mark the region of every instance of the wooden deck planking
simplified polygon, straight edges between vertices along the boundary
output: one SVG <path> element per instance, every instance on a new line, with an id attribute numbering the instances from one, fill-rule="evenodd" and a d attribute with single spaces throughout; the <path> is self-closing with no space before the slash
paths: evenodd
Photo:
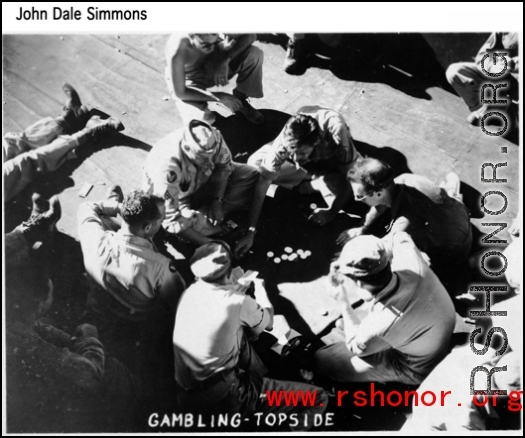
<path id="1" fill-rule="evenodd" d="M 114 146 L 94 153 L 76 167 L 70 176 L 75 184 L 63 192 L 64 216 L 60 226 L 64 232 L 76 237 L 76 207 L 82 200 L 74 194 L 85 181 L 121 184 L 127 190 L 140 184 L 140 172 L 147 149 L 182 124 L 173 101 L 163 100 L 168 94 L 164 78 L 164 46 L 169 35 L 144 34 L 132 35 L 103 34 L 98 35 L 45 35 L 4 35 L 4 131 L 16 131 L 33 123 L 39 118 L 59 114 L 64 98 L 60 88 L 62 81 L 70 81 L 80 93 L 83 103 L 120 119 L 125 125 L 124 138 L 116 137 Z M 495 162 L 501 154 L 493 152 L 503 146 L 508 147 L 506 176 L 510 180 L 507 188 L 511 198 L 518 195 L 518 148 L 504 139 L 491 138 L 465 123 L 467 111 L 461 99 L 437 87 L 426 88 L 429 100 L 411 96 L 385 83 L 368 83 L 336 78 L 329 69 L 310 68 L 301 76 L 286 75 L 282 70 L 285 53 L 283 47 L 268 43 L 256 43 L 265 53 L 264 83 L 265 97 L 253 100 L 254 106 L 292 113 L 302 105 L 317 104 L 334 108 L 344 115 L 356 140 L 377 148 L 394 148 L 406 157 L 410 169 L 438 182 L 451 170 L 455 170 L 463 181 L 482 192 L 487 188 L 479 182 L 479 168 L 483 162 Z M 505 217 L 515 214 L 518 203 L 514 200 Z M 95 186 L 88 199 L 93 199 L 104 186 Z M 132 145 L 134 139 L 144 143 L 141 150 Z M 229 111 L 222 109 L 221 114 L 229 116 Z M 233 80 L 225 89 L 234 88 Z"/>
<path id="2" fill-rule="evenodd" d="M 60 83 L 68 80 L 79 92 L 83 103 L 120 119 L 126 127 L 122 134 L 111 136 L 103 145 L 87 144 L 79 150 L 80 159 L 67 162 L 58 172 L 42 177 L 12 204 L 7 204 L 6 222 L 12 223 L 16 213 L 25 219 L 28 214 L 32 189 L 47 189 L 46 193 L 60 195 L 64 214 L 58 224 L 58 230 L 76 239 L 78 206 L 84 201 L 101 199 L 111 184 L 120 184 L 125 192 L 140 186 L 143 163 L 149 150 L 183 124 L 173 101 L 163 99 L 169 94 L 164 79 L 164 46 L 169 35 L 146 34 L 98 35 L 59 35 L 4 36 L 3 69 L 3 131 L 20 131 L 43 117 L 59 115 L 64 101 Z M 461 179 L 481 194 L 491 190 L 501 190 L 509 197 L 509 206 L 504 215 L 472 219 L 483 232 L 482 222 L 509 222 L 518 211 L 519 148 L 504 139 L 490 137 L 466 123 L 467 109 L 460 98 L 437 87 L 426 88 L 429 99 L 414 97 L 389 84 L 339 79 L 328 69 L 310 68 L 301 76 L 290 76 L 281 71 L 286 51 L 278 45 L 255 43 L 265 52 L 264 83 L 265 97 L 251 101 L 255 107 L 291 114 L 303 105 L 316 104 L 333 108 L 343 113 L 360 150 L 373 156 L 391 157 L 398 165 L 405 159 L 409 170 L 440 182 L 451 169 L 457 172 Z M 308 223 L 292 201 L 279 211 L 271 210 L 276 201 L 267 199 L 254 249 L 245 259 L 246 267 L 260 271 L 262 276 L 276 284 L 271 296 L 278 311 L 285 314 L 295 328 L 307 335 L 309 327 L 316 333 L 333 321 L 337 314 L 326 302 L 320 307 L 331 312 L 327 316 L 321 316 L 316 278 L 327 273 L 331 256 L 339 250 L 334 241 L 340 230 L 357 225 L 358 219 L 339 215 L 330 226 L 319 229 Z M 251 126 L 239 116 L 229 118 L 224 137 L 231 138 L 237 151 L 252 150 L 264 129 Z M 312 250 L 312 256 L 300 264 L 276 265 L 263 260 L 267 251 L 282 251 L 285 245 Z M 508 178 L 508 184 L 481 184 L 480 169 L 483 162 L 507 161 L 509 166 L 498 170 L 498 178 Z M 95 184 L 87 198 L 79 198 L 78 193 L 85 182 Z M 486 207 L 494 209 L 502 204 L 499 197 L 489 197 Z M 219 112 L 227 118 L 230 112 L 220 107 Z M 502 146 L 509 148 L 506 155 L 499 152 Z M 276 196 L 291 196 L 282 189 Z M 236 84 L 232 81 L 224 90 L 231 90 Z M 275 124 L 285 119 L 274 116 Z M 67 268 L 72 265 L 66 252 Z M 77 298 L 85 292 L 76 290 Z M 506 239 L 507 232 L 498 235 Z"/>
<path id="3" fill-rule="evenodd" d="M 91 36 L 118 50 L 120 49 L 123 54 L 149 67 L 159 73 L 164 74 L 164 47 L 170 35 L 152 35 L 148 34 L 132 35 L 125 34 L 105 35 L 96 34 Z"/>

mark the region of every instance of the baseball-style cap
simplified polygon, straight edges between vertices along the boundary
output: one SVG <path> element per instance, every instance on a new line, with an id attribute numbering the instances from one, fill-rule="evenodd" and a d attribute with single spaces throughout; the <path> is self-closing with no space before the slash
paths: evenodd
<path id="1" fill-rule="evenodd" d="M 360 235 L 351 240 L 344 246 L 337 263 L 338 271 L 346 275 L 357 278 L 370 276 L 379 273 L 389 264 L 390 260 L 382 240 L 374 236 L 368 235 Z"/>
<path id="2" fill-rule="evenodd" d="M 198 248 L 190 261 L 191 270 L 196 277 L 206 281 L 212 281 L 218 279 L 227 273 L 232 263 L 230 252 L 224 243 L 220 242 L 209 242 Z"/>

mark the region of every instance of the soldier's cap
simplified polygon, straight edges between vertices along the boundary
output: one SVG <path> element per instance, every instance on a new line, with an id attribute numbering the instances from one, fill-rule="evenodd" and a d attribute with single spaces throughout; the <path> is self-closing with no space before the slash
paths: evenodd
<path id="1" fill-rule="evenodd" d="M 388 254 L 381 239 L 370 235 L 362 235 L 356 237 L 348 242 L 343 248 L 338 260 L 337 265 L 339 272 L 354 278 L 358 278 L 367 277 L 381 272 L 390 262 Z"/>
<path id="2" fill-rule="evenodd" d="M 190 266 L 194 275 L 204 281 L 210 282 L 218 279 L 228 272 L 232 264 L 231 251 L 226 243 L 219 241 L 213 241 L 205 244 L 198 248 L 190 261 Z"/>
<path id="3" fill-rule="evenodd" d="M 188 125 L 185 132 L 185 145 L 194 153 L 200 155 L 210 155 L 215 153 L 220 142 L 213 128 L 205 122 L 197 120 L 192 120 Z"/>

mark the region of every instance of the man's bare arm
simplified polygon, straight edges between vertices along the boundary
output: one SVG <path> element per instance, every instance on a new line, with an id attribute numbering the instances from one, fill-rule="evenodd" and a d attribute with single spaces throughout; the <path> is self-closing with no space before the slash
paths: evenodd
<path id="1" fill-rule="evenodd" d="M 315 213 L 310 216 L 309 220 L 316 224 L 321 226 L 325 225 L 330 222 L 335 218 L 337 214 L 346 204 L 351 198 L 353 193 L 351 185 L 348 184 L 344 187 L 343 187 L 334 200 L 330 208 L 320 208 L 315 211 Z"/>
<path id="2" fill-rule="evenodd" d="M 219 101 L 220 99 L 208 91 L 186 86 L 185 68 L 184 67 L 189 60 L 190 51 L 189 44 L 190 44 L 187 38 L 182 38 L 177 49 L 173 55 L 168 61 L 170 70 L 170 75 L 175 95 L 182 100 L 205 101 Z"/>
<path id="3" fill-rule="evenodd" d="M 204 89 L 186 86 L 185 64 L 189 58 L 189 43 L 187 37 L 180 40 L 179 45 L 172 57 L 168 59 L 168 64 L 170 73 L 170 77 L 175 95 L 180 99 L 184 101 L 203 101 L 220 102 L 232 111 L 236 111 L 241 107 L 241 102 L 235 97 L 227 93 L 219 92 L 210 92 Z"/>
<path id="4" fill-rule="evenodd" d="M 225 42 L 223 48 L 223 52 L 226 54 L 230 61 L 249 47 L 255 42 L 257 38 L 257 34 L 240 34 L 242 35 L 229 36 Z"/>
<path id="5" fill-rule="evenodd" d="M 261 175 L 255 187 L 252 201 L 250 209 L 249 222 L 249 227 L 256 227 L 264 202 L 266 194 L 271 183 L 271 180 L 265 178 Z M 235 244 L 234 253 L 237 258 L 242 256 L 252 247 L 254 239 L 254 233 L 249 231 Z"/>
<path id="6" fill-rule="evenodd" d="M 378 217 L 382 215 L 388 208 L 387 206 L 383 205 L 379 205 L 375 206 L 372 206 L 365 218 L 364 223 L 362 226 L 354 228 L 344 231 L 340 234 L 336 240 L 336 243 L 340 245 L 345 245 L 349 241 L 356 237 L 367 233 L 372 224 L 376 221 Z"/>

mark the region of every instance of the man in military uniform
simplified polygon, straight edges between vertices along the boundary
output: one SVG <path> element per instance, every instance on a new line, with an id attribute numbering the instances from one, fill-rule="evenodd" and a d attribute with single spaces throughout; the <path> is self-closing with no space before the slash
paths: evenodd
<path id="1" fill-rule="evenodd" d="M 149 195 L 139 190 L 132 191 L 124 198 L 120 187 L 114 186 L 109 192 L 107 200 L 82 204 L 78 210 L 79 236 L 86 270 L 94 284 L 90 293 L 90 305 L 97 310 L 108 310 L 120 317 L 130 320 L 144 320 L 161 303 L 174 312 L 177 299 L 185 287 L 185 282 L 167 257 L 159 253 L 152 239 L 160 228 L 165 216 L 164 200 L 153 195 Z M 123 219 L 120 227 L 114 222 L 118 213 Z"/>
<path id="2" fill-rule="evenodd" d="M 398 382 L 418 385 L 448 353 L 449 342 L 455 325 L 455 313 L 452 301 L 442 284 L 425 262 L 409 235 L 400 231 L 388 239 L 382 240 L 374 236 L 359 236 L 347 243 L 338 259 L 331 267 L 334 294 L 340 303 L 344 330 L 341 334 L 344 340 L 321 348 L 315 353 L 316 369 L 324 375 L 336 381 L 349 382 Z M 364 315 L 358 316 L 353 307 L 360 300 L 365 301 Z M 336 331 L 342 332 L 339 326 Z"/>
<path id="3" fill-rule="evenodd" d="M 201 245 L 211 240 L 208 236 L 223 232 L 221 224 L 228 213 L 249 208 L 254 188 L 259 176 L 257 170 L 251 166 L 233 162 L 230 150 L 219 131 L 203 121 L 194 120 L 176 132 L 174 141 L 154 147 L 146 159 L 143 177 L 143 189 L 149 193 L 153 193 L 166 200 L 166 219 L 163 224 L 167 231 L 178 234 L 193 243 Z"/>
<path id="4" fill-rule="evenodd" d="M 249 342 L 264 331 L 273 327 L 273 306 L 269 300 L 262 280 L 255 279 L 255 299 L 245 293 L 249 286 L 240 284 L 232 273 L 232 253 L 225 242 L 213 241 L 198 248 L 191 260 L 191 268 L 197 279 L 182 296 L 177 311 L 173 336 L 173 343 L 175 362 L 175 379 L 180 390 L 177 393 L 178 403 L 190 412 L 218 414 L 238 414 L 248 417 L 257 412 L 265 414 L 294 414 L 299 418 L 289 426 L 295 430 L 306 430 L 312 427 L 314 415 L 323 413 L 327 407 L 328 398 L 323 389 L 305 383 L 277 380 L 264 377 L 266 368 Z M 266 394 L 273 391 L 299 391 L 315 393 L 315 404 L 311 406 L 269 405 Z"/>
<path id="5" fill-rule="evenodd" d="M 300 193 L 310 193 L 315 190 L 321 191 L 331 207 L 317 209 L 310 218 L 313 224 L 323 226 L 333 220 L 338 212 L 343 208 L 352 195 L 352 188 L 346 180 L 346 175 L 351 165 L 360 155 L 356 150 L 348 127 L 342 115 L 333 110 L 316 106 L 306 106 L 299 109 L 297 113 L 289 119 L 282 131 L 272 143 L 264 146 L 249 158 L 247 163 L 258 168 L 261 176 L 255 190 L 250 216 L 249 228 L 255 230 L 267 190 L 272 182 L 289 189 L 295 188 Z M 246 253 L 253 245 L 254 233 L 248 233 L 236 244 L 235 252 L 239 257 Z"/>

